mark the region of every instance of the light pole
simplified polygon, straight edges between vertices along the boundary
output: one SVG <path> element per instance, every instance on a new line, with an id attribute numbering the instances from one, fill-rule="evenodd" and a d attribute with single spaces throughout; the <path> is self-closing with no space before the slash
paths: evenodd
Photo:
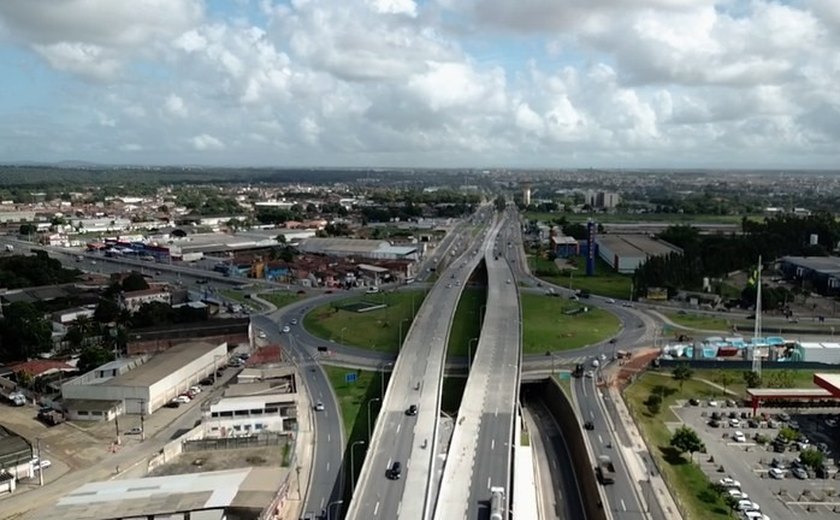
<path id="1" fill-rule="evenodd" d="M 375 398 L 370 399 L 367 404 L 367 409 L 368 413 L 367 417 L 368 435 L 368 439 L 372 438 L 371 437 L 371 404 L 374 402 L 381 402 L 380 398 L 375 397 Z"/>
<path id="2" fill-rule="evenodd" d="M 351 475 L 351 496 L 354 491 L 355 487 L 355 481 L 356 469 L 354 461 L 355 461 L 354 454 L 354 448 L 358 445 L 365 445 L 365 441 L 361 440 L 352 443 L 350 452 L 351 458 L 351 469 L 350 467 Z"/>
<path id="3" fill-rule="evenodd" d="M 472 342 L 476 342 L 480 339 L 478 338 L 471 338 L 468 342 L 468 373 L 471 369 L 472 349 Z"/>
<path id="4" fill-rule="evenodd" d="M 393 363 L 384 363 L 381 365 L 380 384 L 380 397 L 384 399 L 384 394 L 385 388 L 384 389 L 385 382 L 384 384 L 385 376 L 385 368 L 389 366 L 393 366 Z"/>
<path id="5" fill-rule="evenodd" d="M 347 327 L 343 327 L 340 332 L 340 344 L 344 345 L 343 344 L 344 332 L 346 331 Z"/>
<path id="6" fill-rule="evenodd" d="M 331 516 L 330 517 L 330 512 L 331 508 L 335 505 L 339 505 L 344 503 L 344 500 L 336 500 L 338 501 L 331 502 L 328 504 L 327 509 L 327 519 L 325 520 L 330 520 Z"/>
<path id="7" fill-rule="evenodd" d="M 411 321 L 411 318 L 405 318 L 400 321 L 398 329 L 399 334 L 398 347 L 398 352 L 401 351 L 401 347 L 403 342 L 402 330 L 402 326 L 404 322 L 409 321 Z"/>

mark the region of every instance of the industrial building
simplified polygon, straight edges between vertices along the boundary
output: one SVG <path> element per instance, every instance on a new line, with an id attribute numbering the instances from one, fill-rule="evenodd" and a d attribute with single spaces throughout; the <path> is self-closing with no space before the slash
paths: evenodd
<path id="1" fill-rule="evenodd" d="M 174 346 L 153 356 L 136 358 L 122 364 L 109 364 L 92 371 L 62 385 L 63 406 L 69 419 L 108 420 L 120 414 L 150 414 L 189 388 L 227 362 L 227 343 L 213 344 L 201 342 L 189 342 Z"/>
<path id="2" fill-rule="evenodd" d="M 398 260 L 419 260 L 420 250 L 418 246 L 392 246 L 388 241 L 339 238 L 309 238 L 300 242 L 298 248 L 301 252 L 331 256 L 353 256 L 373 259 Z"/>
<path id="3" fill-rule="evenodd" d="M 176 475 L 95 482 L 86 484 L 61 498 L 50 512 L 53 518 L 86 520 L 161 519 L 220 520 L 235 518 L 241 520 L 258 520 L 264 512 L 277 507 L 278 493 L 289 470 L 281 468 L 250 467 L 238 469 Z"/>
<path id="4" fill-rule="evenodd" d="M 280 432 L 294 431 L 297 420 L 297 393 L 284 392 L 268 383 L 248 383 L 243 385 L 234 385 L 231 389 L 241 386 L 241 391 L 256 392 L 249 395 L 242 395 L 226 392 L 224 396 L 209 404 L 204 414 L 205 438 L 246 436 L 266 432 Z"/>
<path id="5" fill-rule="evenodd" d="M 8 474 L 16 480 L 31 478 L 34 474 L 33 468 L 31 462 L 33 455 L 32 447 L 28 441 L 22 437 L 0 426 L 0 473 L 4 472 Z M 14 485 L 13 483 L 5 484 L 10 487 Z"/>
<path id="6" fill-rule="evenodd" d="M 628 274 L 633 273 L 638 266 L 642 264 L 650 257 L 667 255 L 671 253 L 682 253 L 681 249 L 666 242 L 645 236 L 635 235 L 601 235 L 596 237 L 596 243 L 600 257 L 618 272 Z"/>
<path id="7" fill-rule="evenodd" d="M 833 256 L 819 257 L 785 256 L 780 259 L 778 267 L 786 280 L 802 283 L 806 282 L 811 285 L 814 291 L 823 295 L 835 295 L 840 294 L 840 257 Z"/>
<path id="8" fill-rule="evenodd" d="M 840 343 L 832 342 L 798 342 L 795 346 L 791 354 L 791 361 L 816 362 L 830 364 L 840 364 Z"/>

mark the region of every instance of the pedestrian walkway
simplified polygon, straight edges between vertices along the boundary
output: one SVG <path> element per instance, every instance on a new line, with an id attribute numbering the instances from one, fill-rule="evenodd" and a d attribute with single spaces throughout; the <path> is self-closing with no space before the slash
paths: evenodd
<path id="1" fill-rule="evenodd" d="M 658 502 L 667 519 L 672 520 L 682 520 L 682 516 L 678 507 L 659 472 L 648 467 L 645 461 L 649 455 L 649 451 L 618 389 L 611 385 L 608 390 L 610 398 L 615 405 L 620 420 L 631 442 L 630 446 L 621 446 L 623 458 L 634 482 L 638 489 L 640 496 L 644 496 L 641 483 L 646 482 L 653 491 L 654 497 Z M 651 497 L 645 496 L 647 502 Z"/>
<path id="2" fill-rule="evenodd" d="M 292 460 L 293 471 L 290 475 L 289 484 L 287 488 L 286 495 L 278 507 L 278 512 L 271 520 L 290 520 L 303 518 L 306 495 L 302 494 L 309 489 L 310 484 L 315 445 L 315 437 L 313 411 L 309 397 L 304 389 L 298 393 L 299 426 L 295 436 L 294 456 Z"/>

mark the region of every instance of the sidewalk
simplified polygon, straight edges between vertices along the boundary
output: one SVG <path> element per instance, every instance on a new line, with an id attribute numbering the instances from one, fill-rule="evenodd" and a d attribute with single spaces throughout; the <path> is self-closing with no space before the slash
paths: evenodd
<path id="1" fill-rule="evenodd" d="M 623 451 L 624 459 L 628 469 L 632 476 L 634 483 L 638 488 L 640 494 L 642 496 L 641 481 L 648 481 L 661 508 L 669 520 L 682 520 L 682 515 L 660 474 L 656 471 L 649 470 L 645 462 L 645 458 L 649 452 L 633 419 L 617 387 L 611 386 L 608 389 L 609 396 L 616 408 L 623 426 L 631 442 L 631 446 L 619 446 Z"/>
<path id="2" fill-rule="evenodd" d="M 303 516 L 306 496 L 301 493 L 308 490 L 310 486 L 315 438 L 313 412 L 309 397 L 305 392 L 299 392 L 298 409 L 302 412 L 299 417 L 298 430 L 295 437 L 294 456 L 292 460 L 292 466 L 286 496 L 281 503 L 276 514 L 272 519 L 279 520 L 297 520 Z"/>

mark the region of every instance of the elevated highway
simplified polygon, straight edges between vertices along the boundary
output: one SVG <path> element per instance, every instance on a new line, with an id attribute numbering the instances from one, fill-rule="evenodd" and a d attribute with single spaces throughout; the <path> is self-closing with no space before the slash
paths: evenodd
<path id="1" fill-rule="evenodd" d="M 437 431 L 446 352 L 452 320 L 463 290 L 472 273 L 483 257 L 475 251 L 481 249 L 486 235 L 480 232 L 444 272 L 438 271 L 440 278 L 430 291 L 408 331 L 394 367 L 352 500 L 346 518 L 360 520 L 420 519 L 427 515 L 427 498 L 434 477 L 437 473 Z M 398 461 L 402 468 L 400 478 L 393 478 L 388 470 Z M 408 410 L 414 404 L 417 408 L 416 415 L 409 415 Z"/>
<path id="2" fill-rule="evenodd" d="M 510 230 L 503 227 L 494 231 L 498 237 L 485 245 L 484 255 L 488 276 L 488 303 L 475 355 L 462 399 L 445 466 L 434 516 L 435 520 L 452 520 L 489 518 L 491 487 L 503 487 L 510 497 L 512 440 L 519 388 L 521 357 L 521 318 L 518 288 L 511 269 L 501 250 L 506 243 Z"/>

